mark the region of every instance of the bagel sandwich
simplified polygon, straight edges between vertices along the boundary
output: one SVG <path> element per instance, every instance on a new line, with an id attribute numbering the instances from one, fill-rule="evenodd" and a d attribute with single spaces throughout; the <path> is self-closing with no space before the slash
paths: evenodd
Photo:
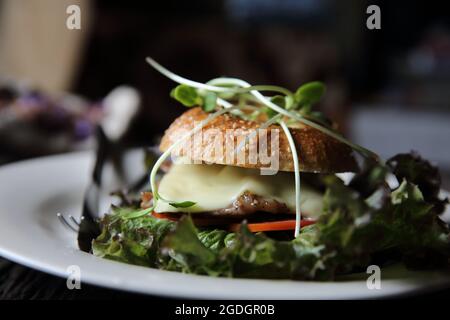
<path id="1" fill-rule="evenodd" d="M 246 146 L 239 151 L 236 147 L 264 123 L 267 119 L 245 120 L 231 113 L 225 113 L 204 125 L 202 138 L 196 143 L 189 139 L 179 145 L 175 156 L 185 161 L 173 161 L 159 183 L 158 193 L 162 199 L 170 199 L 170 201 L 158 201 L 154 208 L 154 214 L 174 219 L 189 213 L 195 221 L 207 221 L 213 225 L 227 225 L 245 220 L 249 223 L 272 221 L 285 221 L 295 219 L 296 207 L 296 197 L 293 155 L 287 137 L 282 131 L 279 125 L 274 124 L 267 127 L 269 141 L 271 134 L 278 133 L 278 172 L 268 175 L 261 174 L 261 170 L 267 166 L 258 160 L 252 163 L 248 161 L 238 162 L 239 152 L 247 160 L 250 156 L 251 145 L 258 146 L 260 137 L 256 135 L 254 139 L 248 141 Z M 297 159 L 302 176 L 300 208 L 303 220 L 318 218 L 322 211 L 322 198 L 324 190 L 320 184 L 320 174 L 355 172 L 358 168 L 352 150 L 349 146 L 309 126 L 298 126 L 289 129 L 297 151 Z M 162 152 L 168 151 L 185 133 L 193 130 L 196 124 L 208 118 L 209 114 L 199 107 L 194 107 L 185 112 L 172 123 L 163 136 L 159 147 Z M 233 141 L 231 150 L 235 152 L 234 156 L 225 156 L 220 152 L 214 152 L 210 147 L 220 142 L 218 150 L 225 150 L 228 141 Z M 147 192 L 142 194 L 142 208 L 149 208 L 153 202 L 153 195 Z M 174 203 L 187 203 L 194 205 L 174 205 Z"/>
<path id="2" fill-rule="evenodd" d="M 99 222 L 100 235 L 92 242 L 92 253 L 99 257 L 157 269 L 218 277 L 331 281 L 342 275 L 348 276 L 375 265 L 381 268 L 399 262 L 409 269 L 447 270 L 450 265 L 450 230 L 442 218 L 449 199 L 442 199 L 438 168 L 417 154 L 399 154 L 384 160 L 371 151 L 346 139 L 324 114 L 312 108 L 325 93 L 325 84 L 316 81 L 303 84 L 295 91 L 275 85 L 252 85 L 242 79 L 221 77 L 202 83 L 185 78 L 170 71 L 149 57 L 147 61 L 153 68 L 178 84 L 169 95 L 188 109 L 167 128 L 159 144 L 160 154 L 152 147 L 147 152 L 146 163 L 149 167 L 149 185 L 142 186 L 141 194 L 134 189 L 118 194 L 121 198 Z"/>

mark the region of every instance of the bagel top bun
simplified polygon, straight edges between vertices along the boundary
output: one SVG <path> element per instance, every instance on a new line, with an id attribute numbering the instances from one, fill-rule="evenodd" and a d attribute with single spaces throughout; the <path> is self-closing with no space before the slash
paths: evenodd
<path id="1" fill-rule="evenodd" d="M 261 122 L 245 120 L 228 113 L 220 116 L 203 126 L 201 134 L 197 134 L 198 139 L 193 137 L 180 144 L 174 151 L 175 156 L 181 156 L 197 162 L 203 162 L 250 168 L 266 168 L 270 166 L 266 160 L 262 161 L 258 155 L 257 160 L 249 161 L 251 152 L 258 149 L 258 135 L 255 135 L 236 155 L 236 150 L 247 135 L 253 132 L 260 126 Z M 306 126 L 289 129 L 295 143 L 298 156 L 300 171 L 304 172 L 327 173 L 352 172 L 357 171 L 358 167 L 350 147 L 323 133 L 316 129 Z M 160 144 L 160 150 L 165 151 L 202 121 L 206 119 L 209 114 L 204 112 L 199 106 L 188 110 L 175 120 L 165 132 Z M 266 137 L 260 139 L 268 142 L 265 155 L 276 155 L 271 149 L 271 137 L 274 131 L 278 133 L 278 171 L 294 171 L 294 164 L 288 140 L 282 129 L 279 125 L 271 125 L 268 129 Z M 230 142 L 234 143 L 230 149 Z"/>

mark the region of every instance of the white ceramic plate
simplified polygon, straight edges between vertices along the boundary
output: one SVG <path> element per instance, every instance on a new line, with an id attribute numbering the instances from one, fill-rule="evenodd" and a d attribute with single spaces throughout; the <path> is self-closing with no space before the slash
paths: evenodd
<path id="1" fill-rule="evenodd" d="M 56 212 L 79 216 L 84 191 L 89 179 L 92 162 L 92 155 L 85 153 L 76 153 L 21 162 L 1 167 L 0 172 L 0 255 L 6 258 L 39 270 L 63 277 L 67 276 L 67 268 L 72 265 L 80 266 L 82 283 L 86 283 L 123 290 L 166 296 L 192 298 L 233 299 L 343 299 L 384 297 L 434 289 L 450 285 L 450 276 L 441 272 L 410 272 L 397 267 L 383 269 L 381 275 L 381 290 L 369 290 L 366 285 L 367 274 L 354 275 L 335 282 L 303 282 L 272 280 L 228 279 L 182 274 L 129 265 L 102 259 L 77 250 L 76 235 L 63 227 L 56 218 Z"/>

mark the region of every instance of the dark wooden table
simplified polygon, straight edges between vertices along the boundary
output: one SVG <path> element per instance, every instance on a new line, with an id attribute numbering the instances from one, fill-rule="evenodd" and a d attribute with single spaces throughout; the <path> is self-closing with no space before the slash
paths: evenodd
<path id="1" fill-rule="evenodd" d="M 66 279 L 54 276 L 17 264 L 0 257 L 0 300 L 56 300 L 103 299 L 136 299 L 143 298 L 144 296 L 117 290 L 111 290 L 81 283 L 81 290 L 68 290 L 66 284 Z M 145 296 L 145 298 L 155 298 L 150 296 Z"/>

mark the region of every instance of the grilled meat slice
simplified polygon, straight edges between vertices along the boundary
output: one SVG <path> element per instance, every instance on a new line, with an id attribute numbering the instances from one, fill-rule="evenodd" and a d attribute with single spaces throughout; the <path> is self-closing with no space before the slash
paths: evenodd
<path id="1" fill-rule="evenodd" d="M 249 192 L 245 192 L 235 200 L 232 204 L 225 208 L 195 214 L 196 216 L 209 217 L 223 217 L 240 219 L 247 218 L 258 212 L 274 214 L 290 214 L 294 213 L 285 204 L 273 199 L 267 199 Z M 142 199 L 141 206 L 143 208 L 147 208 L 151 206 L 152 198 L 152 194 L 149 192 L 143 192 L 141 198 Z"/>

